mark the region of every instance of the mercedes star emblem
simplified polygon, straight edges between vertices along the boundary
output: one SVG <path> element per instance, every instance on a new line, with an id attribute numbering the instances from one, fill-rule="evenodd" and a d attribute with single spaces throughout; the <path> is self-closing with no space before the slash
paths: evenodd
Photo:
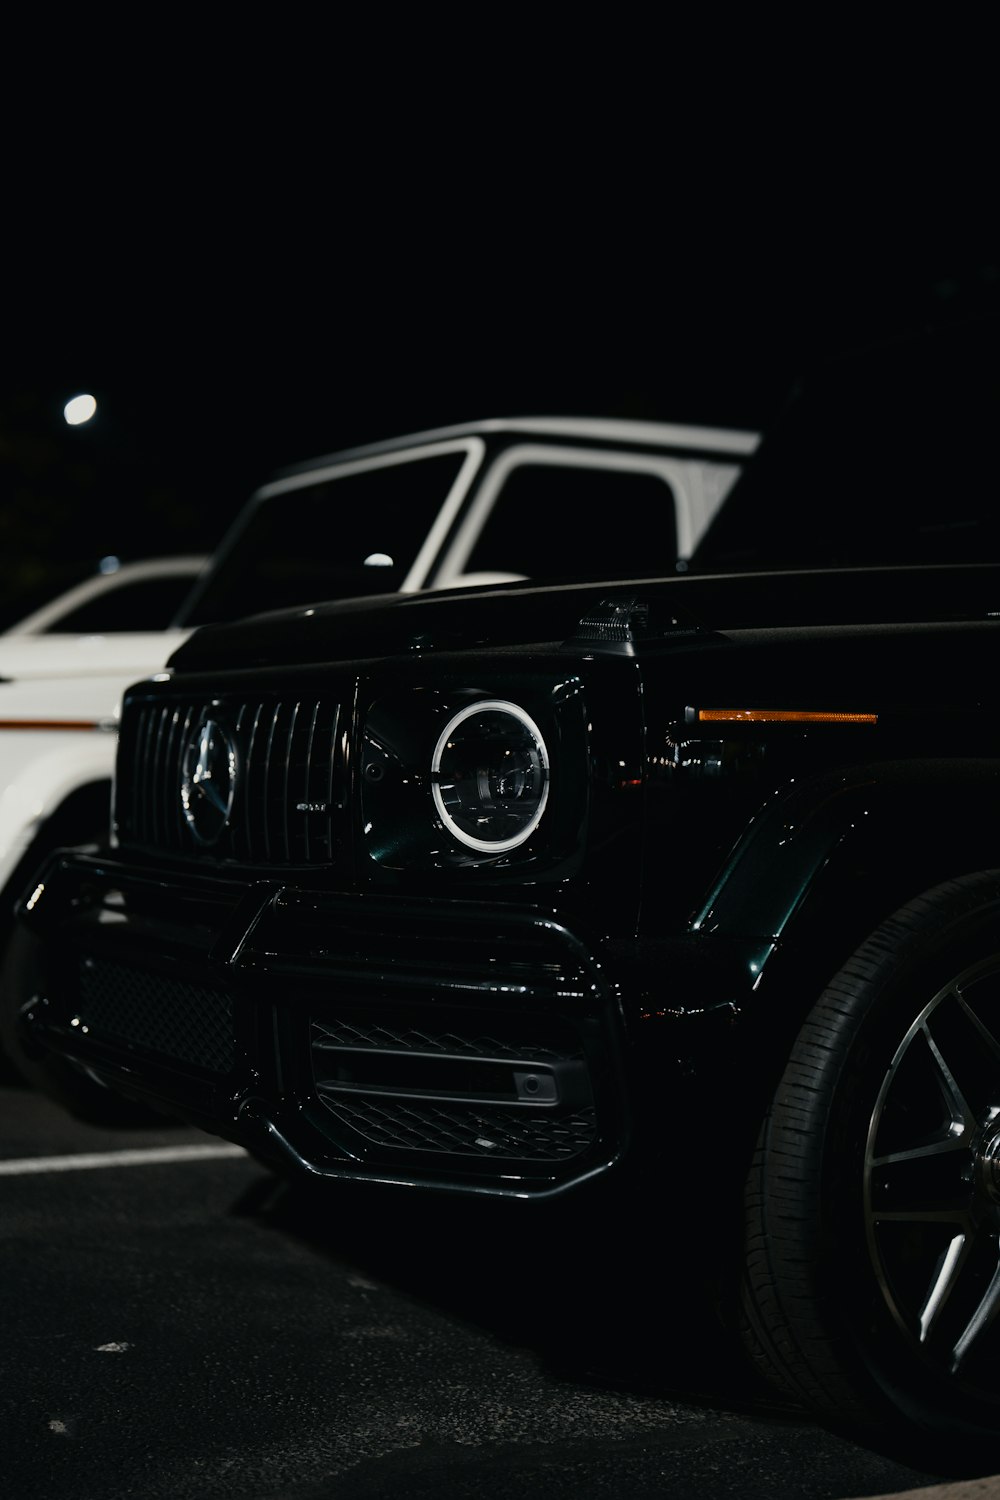
<path id="1" fill-rule="evenodd" d="M 232 806 L 236 779 L 236 751 L 232 739 L 217 721 L 206 717 L 200 723 L 188 744 L 182 761 L 181 801 L 184 817 L 195 839 L 204 846 L 217 841 L 228 821 Z"/>

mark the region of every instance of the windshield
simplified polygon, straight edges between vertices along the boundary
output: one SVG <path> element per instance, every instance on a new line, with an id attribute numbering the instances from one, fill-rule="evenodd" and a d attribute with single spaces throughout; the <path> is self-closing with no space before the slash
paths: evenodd
<path id="1" fill-rule="evenodd" d="M 405 460 L 379 464 L 334 477 L 271 490 L 252 504 L 190 597 L 177 623 L 189 626 L 233 620 L 249 613 L 312 604 L 324 600 L 396 591 L 405 579 L 429 530 L 468 455 L 465 449 L 427 457 L 408 454 Z"/>
<path id="2" fill-rule="evenodd" d="M 1000 560 L 1000 461 L 997 444 L 1000 413 L 1000 370 L 996 362 L 996 322 L 929 332 L 919 338 L 888 342 L 831 364 L 800 386 L 736 484 L 691 562 L 693 572 L 753 569 Z"/>

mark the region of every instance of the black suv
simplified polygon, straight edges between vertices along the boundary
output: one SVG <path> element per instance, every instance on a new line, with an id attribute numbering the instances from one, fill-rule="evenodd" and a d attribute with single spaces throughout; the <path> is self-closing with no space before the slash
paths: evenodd
<path id="1" fill-rule="evenodd" d="M 531 1215 L 530 1199 L 582 1199 L 606 1186 L 661 1199 L 667 1239 L 696 1211 L 699 1252 L 712 1246 L 760 1368 L 831 1419 L 991 1434 L 1000 1415 L 1000 717 L 993 673 L 1000 640 L 993 331 L 978 329 L 877 351 L 804 387 L 735 488 L 685 572 L 666 579 L 501 588 L 315 606 L 196 631 L 162 675 L 129 691 L 122 714 L 112 844 L 103 855 L 63 850 L 42 869 L 22 903 L 22 944 L 33 947 L 44 977 L 22 1020 L 27 1044 L 73 1061 L 132 1099 L 153 1102 L 335 1192 L 341 1180 L 510 1199 L 509 1212 Z"/>

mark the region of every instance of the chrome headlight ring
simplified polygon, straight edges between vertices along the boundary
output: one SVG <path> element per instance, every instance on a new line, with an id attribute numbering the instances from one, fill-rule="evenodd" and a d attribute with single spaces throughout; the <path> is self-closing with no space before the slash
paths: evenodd
<path id="1" fill-rule="evenodd" d="M 538 726 L 522 708 L 507 700 L 485 699 L 465 706 L 451 717 L 438 737 L 431 763 L 431 788 L 435 807 L 448 833 L 466 846 L 485 853 L 500 854 L 524 844 L 538 826 L 548 800 L 550 765 L 548 751 Z"/>

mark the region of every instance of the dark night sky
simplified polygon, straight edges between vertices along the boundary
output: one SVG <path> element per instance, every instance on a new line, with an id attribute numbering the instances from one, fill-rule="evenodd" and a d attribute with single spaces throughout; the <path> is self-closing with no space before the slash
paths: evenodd
<path id="1" fill-rule="evenodd" d="M 911 144 L 904 173 L 893 141 L 856 179 L 830 145 L 807 179 L 786 145 L 754 157 L 737 136 L 718 157 L 679 149 L 665 126 L 664 149 L 629 160 L 593 132 L 524 158 L 530 191 L 498 157 L 467 164 L 439 153 L 418 161 L 364 157 L 348 182 L 340 153 L 324 197 L 316 175 L 271 173 L 237 209 L 205 171 L 178 211 L 154 190 L 102 221 L 85 182 L 36 264 L 25 249 L 6 311 L 0 353 L 0 584 L 6 621 L 89 570 L 109 551 L 126 557 L 210 548 L 253 487 L 282 465 L 392 434 L 492 415 L 590 413 L 751 427 L 766 426 L 796 376 L 826 355 L 896 330 L 998 306 L 1000 253 L 980 210 L 986 190 L 962 196 L 944 146 L 931 157 Z M 80 389 L 97 395 L 100 415 L 86 428 L 66 429 L 61 405 Z M 933 184 L 947 183 L 948 211 Z"/>

